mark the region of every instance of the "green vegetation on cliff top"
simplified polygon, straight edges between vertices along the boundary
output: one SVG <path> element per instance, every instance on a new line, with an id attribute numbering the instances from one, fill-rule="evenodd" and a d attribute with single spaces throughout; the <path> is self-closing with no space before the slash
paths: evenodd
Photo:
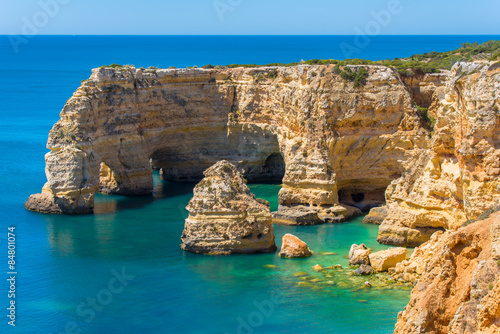
<path id="1" fill-rule="evenodd" d="M 324 59 L 325 60 L 316 59 L 305 61 L 285 64 L 281 63 L 273 63 L 264 65 L 250 64 L 232 64 L 224 66 L 217 66 L 207 65 L 201 67 L 203 68 L 229 68 L 244 67 L 248 68 L 278 66 L 296 66 L 301 64 L 316 65 L 322 65 L 333 64 L 341 66 L 352 65 L 384 65 L 395 69 L 401 74 L 407 76 L 412 76 L 416 73 L 438 73 L 442 70 L 450 70 L 455 63 L 461 61 L 486 60 L 500 60 L 500 41 L 489 41 L 481 44 L 477 43 L 466 43 L 456 50 L 445 52 L 432 52 L 414 55 L 408 58 L 398 58 L 386 60 L 374 61 L 362 59 L 348 59 L 344 60 Z M 363 79 L 355 79 L 352 80 L 358 86 Z M 349 79 L 351 74 L 338 73 Z"/>
<path id="2" fill-rule="evenodd" d="M 438 73 L 442 70 L 450 70 L 455 63 L 461 61 L 486 60 L 500 60 L 500 40 L 481 43 L 464 43 L 459 49 L 445 52 L 438 52 L 434 51 L 427 53 L 414 55 L 407 58 L 399 58 L 376 61 L 361 59 L 348 59 L 344 60 L 326 59 L 314 59 L 305 61 L 289 63 L 272 63 L 263 65 L 255 64 L 234 64 L 213 66 L 209 64 L 200 68 L 234 68 L 238 67 L 251 68 L 281 66 L 291 67 L 303 64 L 312 65 L 325 65 L 332 64 L 337 65 L 336 72 L 341 75 L 344 79 L 354 82 L 355 87 L 362 85 L 366 77 L 365 71 L 352 71 L 348 68 L 340 69 L 340 66 L 353 65 L 384 65 L 395 69 L 403 76 L 412 76 L 418 73 L 422 74 L 429 73 Z M 118 68 L 127 67 L 128 65 L 124 66 L 115 64 L 100 67 L 103 68 Z M 187 68 L 198 68 L 196 66 Z"/>

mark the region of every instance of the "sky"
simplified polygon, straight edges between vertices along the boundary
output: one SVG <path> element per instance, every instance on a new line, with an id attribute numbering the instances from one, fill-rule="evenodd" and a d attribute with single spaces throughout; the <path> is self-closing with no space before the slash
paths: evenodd
<path id="1" fill-rule="evenodd" d="M 0 0 L 0 34 L 23 34 L 112 35 L 116 34 L 129 35 L 354 35 L 360 32 L 372 32 L 385 35 L 403 34 L 500 34 L 500 23 L 498 17 L 500 0 L 479 0 L 473 1 L 453 0 L 353 0 L 349 1 L 325 0 L 165 0 L 122 0 L 118 1 L 100 0 Z"/>

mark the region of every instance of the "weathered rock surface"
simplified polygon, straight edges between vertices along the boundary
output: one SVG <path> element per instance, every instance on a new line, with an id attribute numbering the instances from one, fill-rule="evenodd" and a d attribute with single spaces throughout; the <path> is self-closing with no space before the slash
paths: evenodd
<path id="1" fill-rule="evenodd" d="M 440 230 L 456 229 L 467 220 L 474 219 L 500 201 L 500 67 L 487 62 L 459 63 L 455 65 L 442 95 L 438 95 L 430 109 L 438 118 L 429 147 L 409 150 L 402 177 L 392 182 L 386 193 L 388 216 L 380 227 L 378 241 L 385 244 L 409 246 L 417 246 L 428 240 L 433 233 Z"/>
<path id="2" fill-rule="evenodd" d="M 225 161 L 221 161 L 204 171 L 205 178 L 194 188 L 194 195 L 187 207 L 190 216 L 186 219 L 182 239 L 182 249 L 192 252 L 199 253 L 221 254 L 274 252 L 276 248 L 269 203 L 263 200 L 257 199 L 251 194 L 246 182 L 235 166 Z"/>
<path id="3" fill-rule="evenodd" d="M 297 237 L 291 234 L 285 234 L 282 239 L 282 246 L 279 254 L 281 257 L 292 258 L 299 258 L 308 257 L 312 255 L 310 250 L 306 243 L 301 240 Z"/>
<path id="4" fill-rule="evenodd" d="M 294 67 L 242 68 L 228 69 L 139 69 L 132 67 L 94 69 L 91 77 L 83 83 L 65 105 L 49 136 L 46 163 L 47 181 L 40 194 L 32 195 L 24 205 L 30 210 L 63 213 L 92 213 L 95 192 L 129 195 L 148 195 L 153 191 L 152 169 L 159 169 L 163 179 L 178 181 L 200 181 L 206 168 L 223 159 L 229 161 L 245 171 L 244 175 L 250 181 L 275 180 L 284 182 L 279 197 L 281 219 L 293 224 L 312 221 L 316 223 L 341 221 L 349 217 L 349 210 L 340 212 L 338 208 L 339 201 L 363 209 L 382 204 L 386 187 L 403 172 L 401 164 L 407 150 L 427 147 L 428 134 L 405 86 L 395 71 L 384 66 L 365 66 L 369 73 L 364 86 L 357 88 L 334 72 L 334 65 L 317 66 L 302 65 Z M 312 211 L 311 217 L 304 217 L 303 211 Z"/>
<path id="5" fill-rule="evenodd" d="M 368 215 L 364 216 L 363 223 L 370 224 L 381 225 L 387 216 L 387 210 L 386 206 L 382 206 L 380 207 L 376 207 L 371 209 Z"/>
<path id="6" fill-rule="evenodd" d="M 354 243 L 351 247 L 348 255 L 349 265 L 353 266 L 356 265 L 361 265 L 363 264 L 370 265 L 370 261 L 369 256 L 371 253 L 371 249 L 367 248 L 366 245 L 362 244 L 358 245 Z"/>
<path id="7" fill-rule="evenodd" d="M 463 333 L 500 333 L 500 266 L 498 254 L 495 250 L 500 244 L 497 232 L 500 226 L 500 214 L 496 213 L 485 220 L 461 228 L 456 231 L 439 232 L 432 236 L 432 239 L 416 249 L 410 260 L 399 264 L 396 268 L 396 276 L 418 279 L 418 282 L 412 292 L 410 302 L 399 315 L 395 330 L 396 334 L 430 333 L 434 334 Z"/>
<path id="8" fill-rule="evenodd" d="M 373 253 L 369 255 L 370 264 L 375 271 L 379 272 L 383 272 L 388 271 L 389 268 L 393 268 L 399 263 L 406 259 L 407 249 L 403 247 L 396 248 L 391 248 L 386 250 Z"/>

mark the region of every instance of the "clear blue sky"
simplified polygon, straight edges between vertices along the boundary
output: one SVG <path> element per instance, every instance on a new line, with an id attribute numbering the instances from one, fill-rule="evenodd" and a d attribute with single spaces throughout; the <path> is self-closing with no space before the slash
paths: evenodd
<path id="1" fill-rule="evenodd" d="M 457 0 L 354 0 L 347 1 L 325 0 L 161 0 L 122 0 L 118 1 L 98 0 L 0 0 L 0 34 L 31 32 L 26 26 L 34 23 L 37 34 L 215 34 L 220 35 L 243 34 L 356 34 L 356 27 L 362 31 L 375 22 L 372 13 L 386 9 L 390 3 L 395 1 L 400 3 L 397 13 L 385 18 L 378 33 L 387 35 L 394 34 L 500 34 L 500 0 L 469 1 Z M 43 9 L 41 3 L 52 4 Z M 58 9 L 52 5 L 58 3 Z"/>

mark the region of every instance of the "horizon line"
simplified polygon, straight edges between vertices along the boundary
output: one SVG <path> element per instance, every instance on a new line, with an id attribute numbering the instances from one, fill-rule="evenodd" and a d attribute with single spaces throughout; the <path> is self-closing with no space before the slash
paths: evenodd
<path id="1" fill-rule="evenodd" d="M 177 36 L 182 37 L 193 36 L 219 37 L 247 36 L 255 36 L 284 37 L 288 36 L 292 37 L 301 36 L 307 37 L 322 36 L 329 36 L 333 37 L 340 36 L 358 36 L 355 34 L 39 34 L 35 35 L 30 35 L 30 37 L 43 36 L 69 36 L 73 37 L 78 36 Z M 500 33 L 494 33 L 488 34 L 485 33 L 481 34 L 392 34 L 368 35 L 373 38 L 385 36 L 500 36 Z M 24 36 L 24 34 L 6 33 L 0 33 L 0 36 Z"/>

